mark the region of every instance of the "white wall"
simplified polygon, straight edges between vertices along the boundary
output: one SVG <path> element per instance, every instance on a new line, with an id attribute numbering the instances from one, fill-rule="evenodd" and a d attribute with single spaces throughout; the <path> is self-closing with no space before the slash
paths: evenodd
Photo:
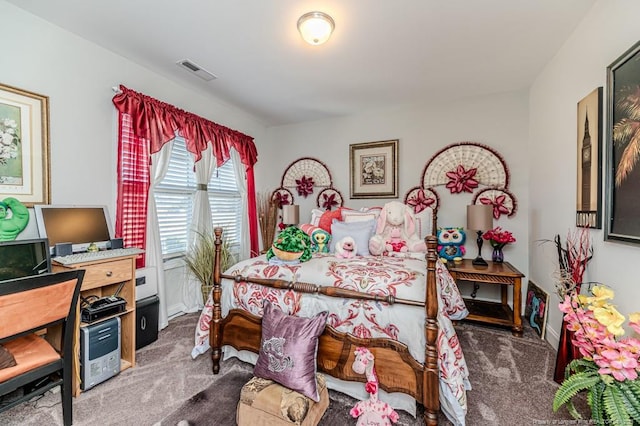
<path id="1" fill-rule="evenodd" d="M 551 62 L 542 70 L 530 92 L 529 142 L 530 162 L 530 278 L 551 293 L 551 309 L 549 313 L 548 338 L 553 344 L 557 344 L 562 315 L 557 308 L 558 297 L 554 295 L 552 272 L 558 263 L 553 244 L 540 245 L 537 240 L 550 239 L 559 233 L 565 241 L 568 230 L 575 229 L 577 102 L 599 86 L 605 87 L 606 100 L 606 67 L 640 39 L 640 27 L 637 19 L 640 14 L 640 2 L 625 0 L 602 0 L 597 2 Z M 598 281 L 611 286 L 616 292 L 615 302 L 624 315 L 639 310 L 640 290 L 638 282 L 640 247 L 604 241 L 603 230 L 594 230 L 591 234 L 593 239 L 594 257 L 587 270 L 584 281 Z"/>
<path id="2" fill-rule="evenodd" d="M 378 206 L 389 200 L 349 200 L 349 144 L 392 139 L 399 139 L 399 197 L 402 201 L 408 189 L 419 185 L 424 166 L 435 153 L 450 144 L 463 141 L 472 141 L 488 145 L 498 151 L 504 158 L 511 172 L 511 182 L 509 188 L 518 200 L 518 212 L 511 218 L 502 217 L 494 223 L 513 232 L 518 241 L 505 249 L 505 258 L 528 276 L 528 175 L 529 159 L 527 149 L 528 131 L 528 94 L 524 92 L 504 93 L 445 104 L 428 103 L 347 117 L 272 128 L 267 129 L 272 148 L 260 152 L 260 162 L 268 163 L 273 172 L 272 179 L 262 183 L 261 189 L 273 190 L 278 187 L 285 168 L 296 159 L 309 156 L 324 162 L 332 174 L 334 187 L 342 193 L 347 207 Z M 466 226 L 466 205 L 472 201 L 472 193 L 451 195 L 445 187 L 440 187 L 441 207 L 439 214 L 439 226 Z M 307 200 L 300 197 L 293 191 L 297 201 L 301 206 L 301 220 L 308 222 L 310 209 L 315 206 L 318 189 Z M 477 252 L 474 236 L 469 236 L 466 247 L 473 258 Z M 490 298 L 497 297 L 497 288 L 479 293 Z M 484 244 L 483 257 L 489 260 L 491 255 L 490 245 Z M 464 295 L 470 294 L 465 288 Z"/>
<path id="3" fill-rule="evenodd" d="M 197 114 L 254 137 L 259 150 L 264 140 L 265 127 L 249 115 L 204 95 L 181 87 L 163 77 L 128 60 L 59 28 L 12 5 L 0 0 L 0 15 L 3 23 L 0 27 L 0 39 L 4 41 L 0 60 L 0 83 L 49 96 L 50 106 L 51 202 L 58 204 L 108 205 L 111 215 L 115 214 L 117 136 L 116 111 L 111 101 L 114 94 L 111 88 L 120 84 Z M 19 237 L 38 236 L 33 216 L 30 225 Z M 182 285 L 174 280 L 167 280 L 167 286 Z M 168 307 L 179 304 L 180 300 L 168 300 Z M 169 293 L 181 297 L 181 290 Z"/>

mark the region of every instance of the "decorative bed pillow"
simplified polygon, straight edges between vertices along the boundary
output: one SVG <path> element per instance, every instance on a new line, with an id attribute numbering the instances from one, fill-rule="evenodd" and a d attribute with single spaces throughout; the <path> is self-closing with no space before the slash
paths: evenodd
<path id="1" fill-rule="evenodd" d="M 432 229 L 433 221 L 433 209 L 429 207 L 418 213 L 414 213 L 416 228 L 416 232 L 422 241 L 426 236 L 435 235 Z"/>
<path id="2" fill-rule="evenodd" d="M 341 215 L 341 208 L 337 208 L 339 209 L 333 211 L 329 210 L 325 212 L 320 219 L 318 226 L 327 232 L 332 234 L 331 229 L 334 218 L 340 221 L 342 220 Z"/>
<path id="3" fill-rule="evenodd" d="M 325 212 L 324 210 L 316 209 L 312 209 L 311 212 L 311 217 L 310 224 L 317 226 L 319 225 L 320 219 Z"/>
<path id="4" fill-rule="evenodd" d="M 16 362 L 15 359 L 12 354 L 8 351 L 1 345 L 0 346 L 0 369 L 16 366 Z"/>
<path id="5" fill-rule="evenodd" d="M 332 238 L 330 248 L 331 253 L 335 253 L 335 243 L 341 240 L 345 237 L 352 237 L 356 244 L 357 249 L 356 254 L 358 255 L 365 256 L 370 254 L 368 246 L 369 244 L 369 240 L 374 234 L 376 224 L 376 220 L 370 218 L 370 220 L 358 222 L 340 222 L 336 220 L 333 223 L 331 229 Z"/>
<path id="6" fill-rule="evenodd" d="M 375 211 L 365 212 L 356 211 L 352 210 L 342 209 L 341 213 L 342 221 L 347 222 L 356 222 L 365 221 L 373 219 L 376 220 L 379 214 L 379 210 L 377 213 Z"/>
<path id="7" fill-rule="evenodd" d="M 255 376 L 272 380 L 288 388 L 298 392 L 318 402 L 320 398 L 317 387 L 316 379 L 318 338 L 324 330 L 328 313 L 327 311 L 320 312 L 312 318 L 308 318 L 286 315 L 276 306 L 265 300 L 263 307 L 261 347 L 254 371 Z"/>

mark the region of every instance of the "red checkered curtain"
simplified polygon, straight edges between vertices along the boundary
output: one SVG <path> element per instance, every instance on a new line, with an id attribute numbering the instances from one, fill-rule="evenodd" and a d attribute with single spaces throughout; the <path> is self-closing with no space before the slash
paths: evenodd
<path id="1" fill-rule="evenodd" d="M 177 131 L 185 139 L 187 150 L 192 153 L 197 161 L 201 158 L 201 154 L 211 143 L 218 168 L 229 159 L 229 149 L 235 149 L 240 155 L 241 160 L 247 169 L 248 209 L 251 252 L 258 253 L 258 240 L 257 215 L 253 167 L 257 160 L 257 150 L 251 137 L 160 101 L 129 89 L 121 85 L 119 94 L 114 96 L 113 102 L 119 113 L 119 134 L 118 195 L 116 218 L 116 234 L 122 237 L 126 245 L 145 248 L 147 201 L 149 186 L 149 169 L 150 155 L 160 151 L 163 145 L 174 138 Z"/>
<path id="2" fill-rule="evenodd" d="M 130 114 L 120 113 L 119 118 L 118 171 L 117 191 L 118 195 L 116 217 L 116 236 L 122 238 L 126 247 L 137 247 L 145 249 L 146 245 L 147 199 L 150 182 L 150 167 L 149 140 L 134 136 Z M 145 266 L 145 256 L 141 255 L 136 260 L 136 267 L 141 268 Z"/>

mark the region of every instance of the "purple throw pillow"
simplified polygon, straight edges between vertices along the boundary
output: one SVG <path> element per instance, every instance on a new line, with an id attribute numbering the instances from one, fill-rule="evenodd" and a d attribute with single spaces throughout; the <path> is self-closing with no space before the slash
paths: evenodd
<path id="1" fill-rule="evenodd" d="M 318 338 L 324 330 L 328 314 L 325 310 L 312 318 L 308 318 L 286 315 L 276 306 L 272 306 L 270 302 L 264 300 L 262 324 L 262 335 L 260 353 L 254 371 L 255 376 L 271 380 L 300 393 L 317 402 L 320 400 L 316 382 Z"/>

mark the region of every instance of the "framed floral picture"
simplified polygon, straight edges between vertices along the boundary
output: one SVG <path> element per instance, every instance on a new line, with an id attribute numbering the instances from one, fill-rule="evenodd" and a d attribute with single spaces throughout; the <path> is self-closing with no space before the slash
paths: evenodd
<path id="1" fill-rule="evenodd" d="M 15 198 L 27 206 L 32 206 L 36 204 L 48 204 L 50 200 L 49 176 L 49 116 L 48 97 L 21 89 L 0 84 L 0 201 L 9 197 Z"/>
<path id="2" fill-rule="evenodd" d="M 354 199 L 361 198 L 398 198 L 398 140 L 383 141 L 353 144 L 350 145 L 350 198 Z"/>
<path id="3" fill-rule="evenodd" d="M 607 69 L 607 97 L 606 196 L 607 203 L 606 208 L 605 239 L 640 244 L 640 204 L 638 195 L 640 188 L 640 42 L 638 42 L 612 63 Z"/>

